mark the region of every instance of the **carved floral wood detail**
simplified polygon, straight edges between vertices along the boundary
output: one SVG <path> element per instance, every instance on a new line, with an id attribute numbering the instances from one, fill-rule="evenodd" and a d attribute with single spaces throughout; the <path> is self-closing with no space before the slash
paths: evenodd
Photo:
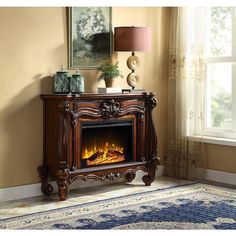
<path id="1" fill-rule="evenodd" d="M 115 170 L 109 170 L 111 171 L 105 174 L 101 173 L 93 174 L 82 175 L 79 173 L 71 173 L 70 176 L 70 182 L 73 182 L 79 179 L 83 181 L 91 180 L 112 182 L 115 181 L 120 178 L 125 177 L 127 180 L 128 181 L 135 177 L 135 174 L 137 170 L 147 171 L 147 169 L 145 165 L 141 166 L 138 166 L 131 168 L 119 170 L 118 172 Z"/>
<path id="2" fill-rule="evenodd" d="M 121 106 L 119 102 L 114 100 L 115 99 L 108 99 L 110 100 L 105 100 L 101 102 L 100 110 L 99 113 L 100 113 L 102 117 L 107 118 L 109 118 L 114 117 L 118 115 L 121 108 Z"/>
<path id="3" fill-rule="evenodd" d="M 85 107 L 81 108 L 77 108 L 75 103 L 73 108 L 70 108 L 68 101 L 63 101 L 62 104 L 59 104 L 59 108 L 63 114 L 68 112 L 71 116 L 71 124 L 73 127 L 77 125 L 77 119 L 81 117 L 94 118 L 101 118 L 107 119 L 122 116 L 129 114 L 139 114 L 141 118 L 140 120 L 143 121 L 145 111 L 145 107 L 138 105 L 134 105 L 132 104 L 126 107 L 122 108 L 120 102 L 115 100 L 116 99 L 105 99 L 107 100 L 102 100 L 100 103 L 100 107 L 96 109 L 97 108 Z"/>

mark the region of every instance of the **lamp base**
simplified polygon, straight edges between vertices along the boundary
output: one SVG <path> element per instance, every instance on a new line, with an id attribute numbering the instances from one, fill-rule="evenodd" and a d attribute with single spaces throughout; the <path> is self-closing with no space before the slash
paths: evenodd
<path id="1" fill-rule="evenodd" d="M 133 71 L 134 70 L 139 66 L 140 62 L 139 63 L 139 59 L 136 55 L 135 57 L 135 52 L 132 52 L 132 55 L 128 57 L 127 62 L 127 67 L 131 70 Z"/>
<path id="2" fill-rule="evenodd" d="M 128 74 L 127 79 L 127 81 L 128 85 L 132 87 L 132 89 L 134 89 L 136 84 L 137 78 L 136 73 L 135 75 L 135 70 L 138 66 L 139 64 L 139 60 L 137 56 L 136 57 L 134 51 L 133 50 L 131 57 L 130 55 L 127 60 L 127 65 L 129 69 L 131 69 L 132 72 Z"/>
<path id="3" fill-rule="evenodd" d="M 132 89 L 134 89 L 136 84 L 137 80 L 136 76 L 135 71 L 132 71 L 132 72 L 128 74 L 127 79 L 127 81 L 128 85 L 132 87 Z"/>

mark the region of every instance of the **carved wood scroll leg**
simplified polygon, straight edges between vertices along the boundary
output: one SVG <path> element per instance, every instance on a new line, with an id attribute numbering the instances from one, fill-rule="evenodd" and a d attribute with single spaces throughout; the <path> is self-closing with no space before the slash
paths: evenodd
<path id="1" fill-rule="evenodd" d="M 125 177 L 128 182 L 132 182 L 134 179 L 136 175 L 136 173 L 134 172 L 130 172 L 126 174 Z"/>
<path id="2" fill-rule="evenodd" d="M 50 195 L 53 191 L 53 187 L 52 185 L 48 183 L 50 178 L 50 175 L 47 167 L 45 166 L 40 166 L 38 169 L 39 175 L 41 182 L 41 188 L 42 192 L 46 195 Z"/>
<path id="3" fill-rule="evenodd" d="M 59 186 L 59 183 L 58 185 L 58 194 L 61 201 L 63 201 L 67 199 L 68 193 L 68 185 L 66 184 Z"/>
<path id="4" fill-rule="evenodd" d="M 68 191 L 69 188 L 68 187 L 71 182 L 70 179 L 70 172 L 65 161 L 59 163 L 59 169 L 57 173 L 57 177 L 58 193 L 60 200 L 63 201 L 67 199 Z"/>
<path id="5" fill-rule="evenodd" d="M 150 186 L 153 181 L 155 180 L 155 176 L 157 168 L 158 163 L 159 165 L 159 161 L 155 156 L 152 160 L 152 161 L 149 162 L 147 167 L 148 175 L 144 175 L 142 179 L 146 186 Z"/>
<path id="6" fill-rule="evenodd" d="M 155 178 L 155 174 L 152 173 L 154 172 L 149 172 L 148 175 L 143 176 L 143 178 L 142 179 L 146 186 L 150 186 L 152 182 L 153 182 Z"/>

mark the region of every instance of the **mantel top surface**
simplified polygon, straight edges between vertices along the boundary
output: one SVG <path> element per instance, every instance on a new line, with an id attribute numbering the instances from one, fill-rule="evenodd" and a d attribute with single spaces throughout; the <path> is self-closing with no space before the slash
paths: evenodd
<path id="1" fill-rule="evenodd" d="M 154 93 L 150 92 L 133 92 L 129 93 L 90 93 L 72 94 L 42 94 L 39 96 L 43 99 L 82 99 L 86 99 L 103 98 L 133 98 L 137 97 L 154 96 Z"/>

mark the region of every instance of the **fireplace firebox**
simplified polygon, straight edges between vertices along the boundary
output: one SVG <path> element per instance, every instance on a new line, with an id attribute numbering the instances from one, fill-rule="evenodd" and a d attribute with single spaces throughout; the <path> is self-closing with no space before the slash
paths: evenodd
<path id="1" fill-rule="evenodd" d="M 141 92 L 142 93 L 118 94 L 88 94 L 84 93 L 80 95 L 40 95 L 44 103 L 44 152 L 43 165 L 38 168 L 42 185 L 41 186 L 42 191 L 47 195 L 53 192 L 53 188 L 49 181 L 56 181 L 58 186 L 58 192 L 60 200 L 66 200 L 68 193 L 70 184 L 78 179 L 85 181 L 89 179 L 111 182 L 123 177 L 130 183 L 135 177 L 136 170 L 142 170 L 148 173 L 142 177 L 145 185 L 150 185 L 154 181 L 156 168 L 158 163 L 157 152 L 157 138 L 152 118 L 152 111 L 156 105 L 156 100 L 153 93 Z"/>
<path id="2" fill-rule="evenodd" d="M 93 166 L 112 164 L 116 163 L 131 162 L 133 159 L 133 126 L 132 121 L 124 121 L 119 121 L 105 122 L 86 122 L 82 124 L 81 131 L 81 167 L 83 168 Z"/>

